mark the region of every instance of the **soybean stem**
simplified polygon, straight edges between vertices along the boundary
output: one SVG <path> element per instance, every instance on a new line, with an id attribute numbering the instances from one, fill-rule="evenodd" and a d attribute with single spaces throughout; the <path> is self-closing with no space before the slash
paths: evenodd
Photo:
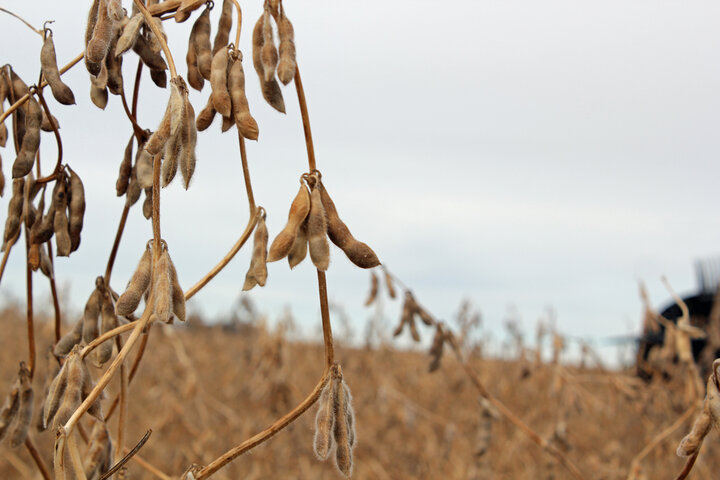
<path id="1" fill-rule="evenodd" d="M 26 438 L 24 443 L 29 453 L 33 459 L 44 480 L 51 480 L 49 470 L 31 439 L 29 433 Z"/>
<path id="2" fill-rule="evenodd" d="M 36 355 L 34 329 L 33 306 L 33 294 L 32 271 L 29 259 L 30 252 L 29 229 L 25 227 L 26 251 L 26 287 L 27 297 L 26 314 L 28 338 L 28 353 L 29 357 L 28 364 L 29 374 L 31 381 L 34 375 Z"/>
<path id="3" fill-rule="evenodd" d="M 173 78 L 177 77 L 177 73 L 172 55 L 162 33 L 154 22 L 152 16 L 143 3 L 139 0 L 134 0 L 135 4 L 143 15 L 145 17 L 146 23 L 150 28 L 160 44 L 165 54 L 167 60 L 171 75 Z"/>

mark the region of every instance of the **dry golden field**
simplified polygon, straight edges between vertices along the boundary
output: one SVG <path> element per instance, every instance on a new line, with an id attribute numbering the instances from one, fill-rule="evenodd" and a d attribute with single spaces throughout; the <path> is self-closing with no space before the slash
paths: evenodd
<path id="1" fill-rule="evenodd" d="M 125 478 L 157 478 L 137 462 L 142 459 L 175 479 L 192 463 L 204 464 L 264 428 L 303 399 L 322 375 L 323 353 L 321 345 L 289 341 L 282 333 L 268 331 L 262 322 L 236 324 L 236 328 L 207 327 L 194 320 L 187 327 L 152 325 L 144 359 L 130 388 L 127 444 L 135 444 L 149 428 L 154 432 L 137 457 L 129 462 Z M 505 419 L 484 408 L 475 389 L 455 359 L 446 351 L 439 371 L 428 373 L 428 355 L 394 349 L 389 341 L 382 347 L 371 349 L 346 348 L 339 341 L 336 356 L 353 394 L 358 440 L 354 453 L 354 479 L 571 479 L 566 470 Z M 527 424 L 567 455 L 588 479 L 626 479 L 633 458 L 658 434 L 688 410 L 681 379 L 644 384 L 627 372 L 536 363 L 528 355 L 528 361 L 501 361 L 470 355 L 470 363 L 489 390 Z M 243 455 L 215 475 L 222 479 L 340 479 L 332 461 L 317 461 L 312 447 L 316 406 L 268 442 Z M 18 360 L 26 357 L 24 311 L 8 306 L 1 313 L 2 325 L 0 373 L 1 396 L 14 379 Z M 691 426 L 692 417 L 654 448 L 642 462 L 641 479 L 674 478 L 685 462 L 674 454 L 678 443 Z M 10 450 L 6 440 L 0 447 L 0 471 L 5 479 L 41 478 L 24 447 Z M 715 478 L 720 464 L 715 432 L 711 432 L 690 478 Z M 50 346 L 53 325 L 41 316 L 37 323 L 39 351 Z M 31 435 L 42 454 L 52 453 L 53 433 L 32 431 Z M 47 363 L 41 359 L 35 382 L 37 411 Z M 105 411 L 118 388 L 116 377 L 103 405 Z M 84 429 L 88 433 L 92 426 L 85 416 Z M 117 425 L 117 416 L 108 422 L 112 429 Z M 101 370 L 91 367 L 95 379 Z M 46 465 L 52 465 L 52 457 L 45 457 Z"/>

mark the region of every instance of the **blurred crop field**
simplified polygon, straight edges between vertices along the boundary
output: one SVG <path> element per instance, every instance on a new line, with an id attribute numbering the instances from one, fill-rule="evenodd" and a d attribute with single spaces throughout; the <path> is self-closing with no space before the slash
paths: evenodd
<path id="1" fill-rule="evenodd" d="M 187 326 L 153 325 L 144 358 L 130 387 L 127 444 L 134 445 L 149 428 L 153 433 L 138 455 L 128 463 L 124 478 L 141 479 L 158 478 L 140 464 L 145 461 L 176 479 L 191 463 L 204 464 L 263 429 L 301 401 L 322 375 L 323 351 L 320 344 L 289 340 L 282 325 L 270 330 L 259 315 L 228 325 L 205 326 L 198 318 L 190 319 Z M 570 479 L 566 470 L 490 407 L 486 408 L 456 360 L 446 351 L 439 370 L 428 374 L 428 356 L 423 352 L 394 349 L 391 339 L 379 338 L 374 348 L 351 348 L 338 341 L 336 355 L 354 398 L 358 443 L 354 453 L 354 479 Z M 672 424 L 689 408 L 682 377 L 645 383 L 633 376 L 633 371 L 610 371 L 586 362 L 586 366 L 538 362 L 529 349 L 514 361 L 483 358 L 481 349 L 466 347 L 471 364 L 491 392 L 531 427 L 563 452 L 591 479 L 626 479 L 634 456 L 660 432 Z M 341 479 L 332 462 L 316 460 L 312 447 L 316 406 L 311 409 L 271 440 L 239 458 L 213 477 L 221 479 Z M 7 305 L 0 313 L 2 332 L 0 339 L 0 386 L 12 384 L 19 360 L 26 357 L 24 309 Z M 643 479 L 674 478 L 685 461 L 674 454 L 679 441 L 691 429 L 692 415 L 641 462 Z M 0 447 L 0 469 L 2 479 L 41 479 L 25 448 L 9 449 L 5 441 Z M 720 461 L 716 432 L 711 432 L 690 478 L 717 478 Z M 41 354 L 52 344 L 52 326 L 48 317 L 37 318 L 38 347 Z M 53 452 L 54 433 L 32 430 L 31 435 L 43 455 Z M 47 362 L 42 355 L 35 381 L 36 413 L 40 402 Z M 105 412 L 119 387 L 115 378 L 103 404 Z M 85 434 L 92 429 L 91 420 L 83 421 Z M 117 415 L 108 424 L 114 437 Z M 95 379 L 102 370 L 91 367 Z M 45 463 L 52 466 L 52 457 L 45 456 Z"/>

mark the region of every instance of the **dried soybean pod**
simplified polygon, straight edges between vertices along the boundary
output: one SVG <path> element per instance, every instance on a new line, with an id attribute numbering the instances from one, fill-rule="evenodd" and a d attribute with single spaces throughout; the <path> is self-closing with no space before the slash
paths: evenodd
<path id="1" fill-rule="evenodd" d="M 91 41 L 97 20 L 98 12 L 100 4 L 100 0 L 94 0 L 89 11 L 85 35 L 85 42 L 86 52 L 89 43 Z M 91 63 L 86 53 L 84 58 L 87 70 L 94 76 L 99 74 L 101 65 L 98 63 Z"/>
<path id="2" fill-rule="evenodd" d="M 253 59 L 253 64 L 260 80 L 262 93 L 266 101 L 274 108 L 282 113 L 285 113 L 285 105 L 279 85 L 273 75 L 270 81 L 265 80 L 264 66 L 261 57 L 261 53 L 264 42 L 263 33 L 263 29 L 264 15 L 261 15 L 255 25 L 252 37 Z"/>
<path id="3" fill-rule="evenodd" d="M 140 29 L 144 24 L 144 18 L 142 13 L 137 13 L 130 18 L 130 19 L 125 25 L 115 47 L 114 54 L 115 56 L 119 57 L 133 46 L 139 34 Z"/>
<path id="4" fill-rule="evenodd" d="M 26 104 L 27 108 L 25 122 L 25 133 L 23 137 L 20 150 L 12 168 L 12 174 L 13 178 L 18 178 L 27 175 L 32 169 L 40 143 L 40 129 L 42 121 L 42 113 L 39 103 L 31 96 Z"/>
<path id="5" fill-rule="evenodd" d="M 213 61 L 213 53 L 211 49 L 210 38 L 210 31 L 211 29 L 209 15 L 210 9 L 206 8 L 196 21 L 193 30 L 197 27 L 195 38 L 195 49 L 197 57 L 197 66 L 202 76 L 207 80 L 211 80 L 211 65 Z"/>
<path id="6" fill-rule="evenodd" d="M 288 261 L 291 269 L 298 265 L 306 256 L 308 247 L 307 230 L 307 217 L 298 230 L 297 234 L 290 251 L 288 255 Z"/>
<path id="7" fill-rule="evenodd" d="M 145 37 L 152 52 L 158 54 L 162 51 L 162 47 L 161 43 L 158 38 L 155 34 L 153 30 L 148 26 L 145 31 Z M 163 26 L 162 22 L 159 18 L 153 17 L 152 19 L 157 29 L 160 33 L 164 41 L 167 42 L 168 39 Z"/>
<path id="8" fill-rule="evenodd" d="M 231 98 L 234 117 L 240 132 L 245 138 L 252 140 L 257 140 L 258 136 L 258 127 L 257 123 L 250 113 L 248 103 L 245 92 L 245 78 L 242 63 L 242 53 L 238 53 L 238 57 L 230 69 L 228 80 L 229 91 Z"/>
<path id="9" fill-rule="evenodd" d="M 277 236 L 272 243 L 268 255 L 268 262 L 278 261 L 288 255 L 295 239 L 300 226 L 308 215 L 310 208 L 310 196 L 307 189 L 303 183 L 300 188 L 291 206 L 288 217 L 288 221 L 285 227 Z"/>
<path id="10" fill-rule="evenodd" d="M 142 147 L 138 152 L 136 158 L 135 172 L 139 187 L 143 189 L 152 187 L 153 165 L 153 157 L 149 152 Z"/>
<path id="11" fill-rule="evenodd" d="M 134 136 L 132 134 L 124 152 L 124 155 L 119 168 L 118 178 L 116 182 L 116 192 L 117 196 L 121 196 L 125 194 L 128 188 L 130 178 L 132 170 L 132 159 L 134 140 Z"/>
<path id="12" fill-rule="evenodd" d="M 191 87 L 199 91 L 204 87 L 204 81 L 205 81 L 198 68 L 197 52 L 195 46 L 197 33 L 199 26 L 197 20 L 191 30 L 188 41 L 188 48 L 186 56 L 187 72 L 187 79 Z"/>
<path id="13" fill-rule="evenodd" d="M 104 470 L 102 467 L 104 463 L 110 460 L 109 455 L 111 451 L 111 447 L 108 429 L 103 422 L 96 422 L 93 428 L 89 444 L 89 449 L 84 464 L 84 469 L 86 478 L 91 479 Z"/>
<path id="14" fill-rule="evenodd" d="M 156 85 L 161 88 L 166 88 L 167 84 L 167 74 L 165 70 L 155 69 L 150 69 L 150 74 L 151 78 Z"/>
<path id="15" fill-rule="evenodd" d="M 72 414 L 80 404 L 82 398 L 83 376 L 82 366 L 83 362 L 79 354 L 78 346 L 73 348 L 66 361 L 67 365 L 62 368 L 67 370 L 67 381 L 61 403 L 54 415 L 52 424 L 53 428 L 58 425 L 66 424 Z"/>
<path id="16" fill-rule="evenodd" d="M 126 194 L 126 205 L 131 206 L 135 204 L 138 200 L 142 192 L 142 188 L 140 187 L 140 183 L 136 176 L 137 168 L 135 165 L 131 171 L 131 175 Z M 142 150 L 142 147 L 139 148 Z"/>
<path id="17" fill-rule="evenodd" d="M 243 291 L 249 290 L 256 285 L 264 286 L 267 278 L 267 253 L 268 233 L 265 221 L 265 216 L 263 213 L 258 220 L 253 239 L 253 252 L 250 266 L 246 275 Z"/>
<path id="18" fill-rule="evenodd" d="M 195 0 L 182 0 L 179 7 L 178 7 L 174 16 L 175 22 L 180 23 L 186 21 L 190 16 L 192 12 L 192 7 Z"/>
<path id="19" fill-rule="evenodd" d="M 104 334 L 117 327 L 118 321 L 110 294 L 107 289 L 102 292 L 101 303 L 101 333 Z M 105 363 L 111 358 L 113 349 L 113 340 L 108 340 L 97 346 L 97 362 L 101 365 Z"/>
<path id="20" fill-rule="evenodd" d="M 317 185 L 312 189 L 310 207 L 307 219 L 307 231 L 309 250 L 311 260 L 318 270 L 326 271 L 329 265 L 329 246 L 327 240 L 327 225 L 325 212 Z"/>
<path id="21" fill-rule="evenodd" d="M 98 74 L 108 51 L 112 37 L 115 33 L 114 25 L 114 21 L 108 14 L 108 0 L 99 0 L 96 20 L 90 40 L 87 45 L 85 54 L 86 62 L 91 74 L 96 75 Z"/>
<path id="22" fill-rule="evenodd" d="M 49 390 L 43 405 L 43 425 L 46 429 L 52 422 L 64 397 L 67 385 L 69 369 L 69 363 L 67 360 L 62 366 L 50 384 Z"/>
<path id="23" fill-rule="evenodd" d="M 176 86 L 171 83 L 171 93 L 169 101 L 163 117 L 158 128 L 150 137 L 145 145 L 144 149 L 151 155 L 154 156 L 162 151 L 171 133 L 171 123 L 172 111 L 177 102 L 182 100 Z M 147 188 L 146 184 L 143 188 Z"/>
<path id="24" fill-rule="evenodd" d="M 64 357 L 71 351 L 73 347 L 81 341 L 83 328 L 83 319 L 81 318 L 74 326 L 72 330 L 64 335 L 56 344 L 53 351 L 54 355 L 60 357 Z"/>
<path id="25" fill-rule="evenodd" d="M 36 422 L 35 426 L 38 432 L 42 432 L 46 430 L 44 422 L 44 408 L 45 400 L 48 396 L 53 379 L 57 376 L 60 369 L 60 365 L 55 360 L 52 353 L 52 349 L 49 347 L 46 351 L 46 359 L 47 367 L 43 384 L 43 392 L 41 397 L 40 408 L 36 417 Z"/>
<path id="26" fill-rule="evenodd" d="M 55 237 L 57 249 L 57 256 L 70 256 L 72 242 L 70 237 L 69 228 L 69 222 L 67 214 L 67 200 L 66 187 L 64 178 L 58 178 L 59 186 L 54 198 L 55 206 L 55 212 L 53 221 Z"/>
<path id="27" fill-rule="evenodd" d="M 394 283 L 391 276 L 389 272 L 385 271 L 385 281 L 388 292 L 388 294 L 392 299 L 396 298 L 396 292 L 394 287 Z"/>
<path id="28" fill-rule="evenodd" d="M 165 187 L 173 180 L 177 172 L 178 164 L 178 159 L 180 155 L 182 147 L 181 138 L 179 134 L 171 137 L 169 141 L 165 145 L 161 172 L 162 186 Z"/>
<path id="29" fill-rule="evenodd" d="M 113 54 L 119 38 L 116 33 L 111 40 L 109 52 L 105 59 L 105 65 L 108 75 L 107 86 L 110 92 L 115 95 L 119 95 L 123 93 L 124 83 L 122 73 L 122 64 L 123 60 L 121 56 L 117 57 Z"/>
<path id="30" fill-rule="evenodd" d="M 443 350 L 445 339 L 445 335 L 442 328 L 440 324 L 437 324 L 435 333 L 429 353 L 431 357 L 431 362 L 429 366 L 429 372 L 434 372 L 439 368 L 441 359 L 443 354 Z"/>
<path id="31" fill-rule="evenodd" d="M 712 424 L 712 417 L 710 411 L 708 402 L 706 397 L 702 410 L 694 422 L 691 432 L 682 439 L 676 451 L 677 456 L 686 457 L 695 454 L 700 448 L 705 437 L 710 431 Z"/>
<path id="32" fill-rule="evenodd" d="M 30 229 L 30 243 L 36 245 L 44 243 L 50 240 L 53 234 L 54 224 L 54 218 L 56 206 L 55 196 L 56 192 L 59 187 L 59 182 L 56 182 L 53 192 L 51 202 L 46 214 L 42 218 L 42 219 L 35 222 Z M 38 211 L 42 214 L 42 208 Z"/>
<path id="33" fill-rule="evenodd" d="M 19 397 L 20 387 L 19 382 L 15 382 L 8 395 L 5 400 L 2 410 L 0 410 L 0 440 L 2 440 L 8 431 L 9 427 L 17 415 L 19 407 Z"/>
<path id="34" fill-rule="evenodd" d="M 133 45 L 133 51 L 135 51 L 146 66 L 152 70 L 164 71 L 168 68 L 167 64 L 161 55 L 153 51 L 149 42 L 143 35 L 139 35 Z M 165 85 L 158 85 L 164 89 Z M 153 79 L 156 83 L 157 86 L 157 80 Z"/>
<path id="35" fill-rule="evenodd" d="M 96 279 L 96 287 L 90 295 L 86 303 L 84 310 L 83 319 L 82 338 L 85 343 L 88 344 L 98 337 L 99 331 L 98 323 L 100 314 L 100 305 L 102 298 L 102 290 L 104 287 L 104 282 L 101 276 Z"/>
<path id="36" fill-rule="evenodd" d="M 68 168 L 70 175 L 70 183 L 69 187 L 70 191 L 69 216 L 69 230 L 71 241 L 71 252 L 77 250 L 80 244 L 85 208 L 85 196 L 84 187 L 80 178 L 69 166 Z"/>
<path id="37" fill-rule="evenodd" d="M 342 410 L 338 413 L 343 416 L 348 428 L 348 443 L 351 448 L 355 446 L 356 442 L 356 434 L 355 427 L 354 410 L 352 406 L 352 396 L 348 385 L 343 379 L 340 386 L 343 390 L 344 402 L 342 406 Z"/>
<path id="38" fill-rule="evenodd" d="M 352 420 L 351 398 L 349 396 L 349 389 L 345 388 L 344 380 L 340 380 L 340 384 L 337 388 L 337 393 L 335 399 L 335 412 L 336 416 L 334 424 L 333 435 L 336 445 L 336 466 L 343 475 L 349 478 L 351 476 L 353 463 L 351 437 L 354 443 L 354 430 L 351 436 L 351 430 L 352 426 L 348 420 L 348 413 Z"/>
<path id="39" fill-rule="evenodd" d="M 231 98 L 227 87 L 227 83 L 229 56 L 228 48 L 222 48 L 213 56 L 212 63 L 210 80 L 212 91 L 211 95 L 214 107 L 223 117 L 230 117 L 232 112 L 232 107 Z"/>
<path id="40" fill-rule="evenodd" d="M 290 83 L 294 77 L 296 68 L 296 51 L 294 41 L 294 30 L 292 25 L 286 16 L 282 5 L 279 10 L 278 23 L 279 49 L 279 60 L 277 68 L 278 77 L 282 83 L 286 85 Z"/>
<path id="41" fill-rule="evenodd" d="M 90 96 L 93 103 L 99 108 L 104 110 L 108 102 L 108 96 L 107 85 L 108 75 L 107 68 L 103 61 L 97 76 L 90 76 L 91 83 Z"/>
<path id="42" fill-rule="evenodd" d="M 334 443 L 332 433 L 334 429 L 335 415 L 335 398 L 337 394 L 337 384 L 334 378 L 330 378 L 324 386 L 318 401 L 318 409 L 315 420 L 315 433 L 313 445 L 314 453 L 319 460 L 323 460 L 327 459 Z"/>
<path id="43" fill-rule="evenodd" d="M 47 132 L 53 132 L 55 128 L 60 129 L 59 123 L 56 117 L 50 113 L 49 118 L 44 109 L 42 109 L 42 113 L 41 130 Z"/>
<path id="44" fill-rule="evenodd" d="M 275 77 L 275 73 L 278 61 L 278 53 L 274 42 L 274 38 L 272 26 L 272 20 L 269 8 L 266 8 L 263 17 L 263 25 L 262 29 L 263 39 L 263 43 L 261 51 L 261 60 L 263 65 L 264 79 L 265 81 L 269 81 Z"/>
<path id="45" fill-rule="evenodd" d="M 322 182 L 318 182 L 323 205 L 327 214 L 328 230 L 328 235 L 332 242 L 342 249 L 348 258 L 356 265 L 361 268 L 372 268 L 380 265 L 378 258 L 370 247 L 364 243 L 357 240 L 353 237 L 348 228 L 338 215 L 337 210 Z"/>
<path id="46" fill-rule="evenodd" d="M 136 309 L 143 295 L 149 286 L 151 278 L 152 268 L 152 251 L 148 245 L 142 256 L 134 273 L 129 282 L 125 292 L 119 297 L 116 303 L 116 314 L 120 316 L 127 316 L 133 313 Z"/>
<path id="47" fill-rule="evenodd" d="M 34 396 L 30 378 L 30 372 L 22 361 L 18 377 L 20 384 L 19 405 L 16 417 L 15 425 L 12 432 L 10 433 L 9 442 L 11 448 L 18 447 L 24 443 L 28 433 L 33 411 L 33 400 Z"/>
<path id="48" fill-rule="evenodd" d="M 19 233 L 21 224 L 21 219 L 23 207 L 23 196 L 25 181 L 23 178 L 13 179 L 13 193 L 8 203 L 8 212 L 5 227 L 3 240 L 2 251 L 5 251 L 10 241 Z"/>
<path id="49" fill-rule="evenodd" d="M 170 273 L 170 278 L 172 290 L 172 296 L 173 312 L 178 319 L 184 322 L 186 318 L 185 296 L 181 286 L 180 285 L 176 269 L 171 259 L 169 257 Z"/>
<path id="50" fill-rule="evenodd" d="M 172 285 L 170 277 L 170 257 L 166 248 L 159 257 L 154 275 L 153 291 L 155 296 L 155 300 L 153 312 L 159 320 L 170 324 L 173 316 L 172 293 Z"/>
<path id="51" fill-rule="evenodd" d="M 235 126 L 235 122 L 233 117 L 222 117 L 222 121 L 221 130 L 223 133 L 229 130 L 234 126 Z"/>
<path id="52" fill-rule="evenodd" d="M 197 129 L 194 121 L 195 115 L 194 110 L 186 95 L 185 100 L 186 104 L 185 111 L 184 127 L 180 134 L 182 146 L 180 154 L 180 168 L 183 178 L 183 183 L 186 190 L 188 189 L 190 181 L 194 172 L 196 163 L 196 157 Z"/>
<path id="53" fill-rule="evenodd" d="M 144 189 L 145 195 L 145 199 L 143 203 L 142 208 L 143 216 L 147 219 L 152 219 L 152 187 Z"/>
<path id="54" fill-rule="evenodd" d="M 379 282 L 377 275 L 374 271 L 371 274 L 371 288 L 367 298 L 365 302 L 365 306 L 369 306 L 376 300 L 378 292 Z"/>
<path id="55" fill-rule="evenodd" d="M 122 5 L 121 0 L 107 0 L 107 11 L 108 15 L 113 21 L 118 22 L 124 18 L 125 14 Z"/>
<path id="56" fill-rule="evenodd" d="M 17 145 L 22 145 L 25 133 L 26 113 L 27 106 L 25 105 L 16 110 L 14 114 L 18 121 L 13 122 L 13 134 L 17 141 Z M 9 67 L 10 83 L 10 89 L 13 95 L 10 99 L 14 98 L 17 99 L 29 93 L 29 88 L 17 74 Z"/>
<path id="57" fill-rule="evenodd" d="M 232 27 L 232 9 L 233 7 L 232 0 L 224 0 L 223 3 L 221 14 L 218 24 L 218 30 L 215 37 L 212 50 L 213 56 L 219 50 L 228 44 L 230 31 Z"/>
<path id="58" fill-rule="evenodd" d="M 90 373 L 85 362 L 78 353 L 75 359 L 81 373 L 82 379 L 81 394 L 81 398 L 84 399 L 88 396 L 94 387 Z M 95 399 L 88 409 L 88 413 L 100 421 L 104 421 L 101 405 L 102 394 Z"/>
<path id="59" fill-rule="evenodd" d="M 39 247 L 40 253 L 40 262 L 39 267 L 42 273 L 49 279 L 54 279 L 54 271 L 52 262 L 48 253 L 47 248 L 45 244 L 41 244 Z"/>
<path id="60" fill-rule="evenodd" d="M 47 31 L 41 53 L 41 68 L 44 76 L 52 91 L 53 95 L 57 101 L 65 105 L 71 105 L 75 104 L 75 99 L 72 91 L 61 79 L 59 73 L 53 39 L 53 35 L 51 31 Z"/>
<path id="61" fill-rule="evenodd" d="M 212 96 L 210 96 L 208 100 L 207 104 L 200 112 L 197 117 L 196 122 L 196 127 L 198 131 L 204 131 L 211 125 L 214 118 L 217 112 L 213 105 Z"/>
<path id="62" fill-rule="evenodd" d="M 278 111 L 282 113 L 286 113 L 283 96 L 278 82 L 274 78 L 269 81 L 262 81 L 261 88 L 263 96 L 270 105 Z"/>
<path id="63" fill-rule="evenodd" d="M 416 304 L 416 308 L 415 312 L 420 318 L 423 323 L 428 326 L 431 326 L 435 324 L 435 321 L 431 315 L 423 308 Z"/>

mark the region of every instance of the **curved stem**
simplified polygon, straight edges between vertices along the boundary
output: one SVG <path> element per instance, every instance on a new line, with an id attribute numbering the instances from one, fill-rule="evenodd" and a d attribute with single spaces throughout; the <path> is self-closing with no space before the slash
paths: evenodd
<path id="1" fill-rule="evenodd" d="M 200 290 L 225 267 L 247 241 L 255 226 L 259 218 L 260 212 L 258 208 L 249 219 L 247 226 L 241 236 L 230 250 L 216 266 L 207 273 L 207 274 L 185 293 L 185 299 L 188 300 L 196 294 Z"/>
<path id="2" fill-rule="evenodd" d="M 44 480 L 51 480 L 51 477 L 48 468 L 43 460 L 36 447 L 28 434 L 24 443 L 29 453 L 33 459 Z"/>
<path id="3" fill-rule="evenodd" d="M 242 13 L 240 5 L 238 1 L 239 0 L 232 0 L 236 8 L 238 16 L 236 33 L 235 40 L 235 48 L 239 50 L 239 45 L 240 37 L 242 22 Z"/>
<path id="4" fill-rule="evenodd" d="M 121 334 L 131 330 L 136 327 L 139 321 L 135 321 L 120 326 L 108 331 L 101 335 L 96 338 L 89 343 L 81 350 L 80 354 L 83 359 L 93 350 L 98 346 L 105 341 L 109 340 Z"/>
<path id="5" fill-rule="evenodd" d="M 38 34 L 42 37 L 44 37 L 44 33 L 42 29 L 37 29 L 34 27 L 28 22 L 18 15 L 4 8 L 0 7 L 0 11 L 1 11 L 10 15 L 21 21 L 23 23 L 34 32 Z"/>
<path id="6" fill-rule="evenodd" d="M 105 271 L 104 278 L 107 285 L 109 285 L 112 271 L 121 240 L 129 213 L 130 206 L 126 203 L 124 207 L 116 233 L 114 241 Z"/>
<path id="7" fill-rule="evenodd" d="M 123 107 L 124 110 L 132 125 L 135 136 L 139 144 L 144 141 L 145 133 L 143 129 L 138 125 L 128 105 L 124 90 L 120 94 Z"/>
<path id="8" fill-rule="evenodd" d="M 244 180 L 247 194 L 250 212 L 252 216 L 256 209 L 255 204 L 249 171 L 246 150 L 245 145 L 244 138 L 240 132 L 239 128 L 236 128 L 237 131 L 242 164 Z"/>
<path id="9" fill-rule="evenodd" d="M 177 77 L 177 73 L 174 60 L 163 35 L 153 20 L 151 14 L 140 0 L 134 0 L 135 5 L 136 5 L 145 18 L 147 24 L 150 28 L 160 44 L 166 57 L 172 78 Z"/>
<path id="10" fill-rule="evenodd" d="M 316 169 L 316 164 L 311 129 L 310 130 L 309 116 L 304 91 L 300 75 L 299 68 L 296 63 L 296 68 L 294 80 L 295 85 L 302 118 L 308 158 L 309 170 L 311 171 Z"/>
<path id="11" fill-rule="evenodd" d="M 3 123 L 5 119 L 26 102 L 27 102 L 31 94 L 27 93 L 18 99 L 5 111 L 0 115 L 0 123 Z M 78 63 L 84 58 L 84 51 L 59 70 L 59 74 L 62 75 L 63 74 Z M 49 84 L 44 80 L 38 87 L 38 89 L 42 89 Z"/>
<path id="12" fill-rule="evenodd" d="M 675 479 L 677 480 L 683 480 L 687 478 L 691 471 L 697 459 L 700 452 L 700 447 L 692 456 L 688 458 L 682 470 Z"/>
<path id="13" fill-rule="evenodd" d="M 321 312 L 324 346 L 326 358 L 326 368 L 330 368 L 334 363 L 334 349 L 332 332 L 329 314 L 329 309 L 327 295 L 327 291 L 326 276 L 325 272 L 318 269 L 317 271 L 319 295 Z"/>
<path id="14" fill-rule="evenodd" d="M 286 427 L 301 415 L 315 403 L 319 397 L 322 390 L 329 377 L 330 372 L 330 368 L 326 368 L 320 380 L 308 396 L 298 405 L 292 410 L 265 429 L 227 452 L 206 466 L 195 475 L 195 480 L 202 480 L 210 476 L 240 455 L 269 439 L 274 435 Z"/>

